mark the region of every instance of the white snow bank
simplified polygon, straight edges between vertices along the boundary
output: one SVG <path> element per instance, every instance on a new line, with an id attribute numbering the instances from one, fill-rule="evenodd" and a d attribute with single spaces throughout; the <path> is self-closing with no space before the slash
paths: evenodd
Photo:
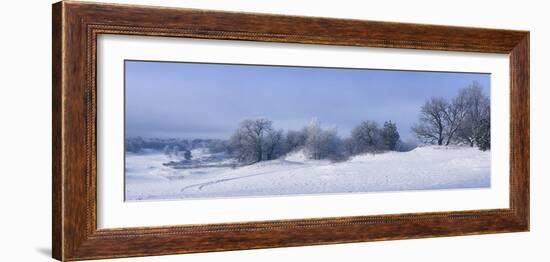
<path id="1" fill-rule="evenodd" d="M 463 147 L 445 147 L 429 146 L 417 148 L 408 152 L 389 152 L 375 155 L 367 154 L 356 156 L 347 161 L 333 163 L 323 160 L 308 160 L 303 151 L 294 152 L 281 159 L 257 163 L 253 165 L 233 168 L 229 167 L 184 169 L 178 169 L 162 166 L 163 161 L 170 161 L 162 154 L 128 155 L 126 161 L 127 170 L 126 179 L 126 200 L 155 199 L 172 199 L 249 196 L 333 193 L 391 191 L 490 187 L 490 152 L 482 152 L 475 148 Z"/>
<path id="2" fill-rule="evenodd" d="M 284 158 L 284 159 L 288 161 L 299 162 L 304 162 L 308 160 L 308 158 L 306 152 L 302 149 L 303 150 L 294 151 L 287 154 Z"/>

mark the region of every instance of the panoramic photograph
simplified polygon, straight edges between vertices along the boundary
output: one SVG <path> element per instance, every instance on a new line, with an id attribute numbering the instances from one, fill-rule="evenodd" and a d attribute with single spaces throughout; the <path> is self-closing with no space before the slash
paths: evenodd
<path id="1" fill-rule="evenodd" d="M 486 188 L 491 186 L 490 86 L 490 74 L 470 72 L 448 72 L 314 67 L 125 60 L 125 201 L 194 199 L 333 194 Z"/>

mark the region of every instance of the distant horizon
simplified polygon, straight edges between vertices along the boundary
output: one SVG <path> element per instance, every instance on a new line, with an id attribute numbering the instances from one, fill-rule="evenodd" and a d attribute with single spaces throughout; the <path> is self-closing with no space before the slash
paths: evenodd
<path id="1" fill-rule="evenodd" d="M 410 129 L 417 120 L 422 104 L 431 97 L 441 97 L 450 98 L 456 95 L 459 89 L 467 86 L 475 81 L 480 84 L 484 93 L 490 97 L 490 73 L 476 73 L 420 71 L 315 67 L 224 64 L 125 60 L 125 138 L 192 139 L 228 139 L 242 120 L 263 117 L 272 120 L 275 129 L 300 130 L 314 118 L 318 119 L 324 128 L 335 127 L 341 137 L 348 137 L 353 127 L 366 120 L 376 121 L 381 126 L 386 121 L 395 122 L 403 141 L 415 139 Z"/>
<path id="2" fill-rule="evenodd" d="M 148 139 L 159 139 L 168 140 L 172 139 L 187 140 L 199 139 L 200 140 L 214 139 L 221 140 L 229 140 L 232 133 L 227 136 L 215 137 L 193 136 L 194 135 L 186 136 L 144 136 L 140 135 L 134 136 L 125 136 L 125 139 L 139 138 Z M 320 121 L 322 129 L 330 128 L 334 128 L 337 130 L 337 134 L 343 138 L 351 136 L 351 132 L 347 134 L 343 134 L 339 132 L 337 127 L 332 126 L 324 125 L 322 121 Z M 288 129 L 278 128 L 277 123 L 273 123 L 276 130 L 277 129 L 283 129 L 284 132 L 291 131 L 301 131 L 303 128 L 295 129 Z M 383 126 L 384 122 L 377 122 L 381 128 Z M 304 124 L 303 127 L 310 123 L 314 118 Z M 237 127 L 242 122 L 238 122 Z M 251 119 L 258 119 L 256 118 L 248 118 Z M 261 116 L 257 118 L 262 118 Z M 356 123 L 359 124 L 361 123 Z"/>

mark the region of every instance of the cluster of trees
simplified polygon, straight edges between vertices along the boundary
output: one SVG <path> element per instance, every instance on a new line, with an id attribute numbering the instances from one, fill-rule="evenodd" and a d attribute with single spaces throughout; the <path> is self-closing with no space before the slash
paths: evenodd
<path id="1" fill-rule="evenodd" d="M 346 140 L 346 146 L 350 155 L 365 153 L 375 153 L 387 151 L 397 151 L 400 137 L 397 128 L 396 124 L 390 121 L 385 122 L 381 129 L 375 121 L 364 121 L 354 128 L 351 133 L 351 137 Z"/>
<path id="2" fill-rule="evenodd" d="M 381 128 L 375 121 L 364 121 L 354 128 L 350 137 L 343 139 L 337 135 L 336 128 L 323 129 L 317 120 L 313 120 L 306 126 L 300 130 L 290 130 L 285 132 L 281 129 L 274 128 L 271 120 L 262 118 L 244 120 L 231 137 L 227 148 L 229 153 L 242 163 L 252 163 L 276 159 L 292 151 L 303 149 L 309 158 L 316 159 L 344 160 L 353 155 L 365 153 L 377 153 L 390 150 L 398 150 L 400 140 L 396 124 L 388 120 Z"/>
<path id="3" fill-rule="evenodd" d="M 258 119 L 254 120 L 246 120 L 242 122 L 239 127 L 234 133 L 230 139 L 228 150 L 239 162 L 259 162 L 265 160 L 271 160 L 277 158 L 282 152 L 282 147 L 283 131 L 274 129 L 273 126 L 272 121 L 265 119 Z"/>
<path id="4" fill-rule="evenodd" d="M 187 161 L 192 158 L 191 150 L 197 148 L 206 148 L 212 153 L 225 152 L 242 163 L 247 164 L 276 159 L 292 151 L 303 150 L 310 159 L 328 159 L 336 161 L 345 160 L 353 155 L 369 153 L 375 154 L 387 151 L 407 151 L 415 148 L 401 141 L 396 123 L 387 120 L 381 127 L 377 122 L 368 120 L 360 123 L 352 129 L 351 135 L 345 139 L 338 136 L 336 128 L 322 128 L 318 120 L 313 120 L 300 130 L 285 130 L 275 128 L 272 121 L 264 118 L 243 120 L 229 140 L 213 139 L 154 139 L 132 138 L 126 139 L 126 151 L 139 153 L 145 149 L 162 150 L 169 156 L 184 157 Z M 421 141 L 425 143 L 441 145 L 458 144 L 466 144 L 472 147 L 476 146 L 483 151 L 490 149 L 490 102 L 489 97 L 483 94 L 481 86 L 475 82 L 457 92 L 457 96 L 451 99 L 436 97 L 427 100 L 420 110 L 419 122 L 411 129 Z"/>
<path id="5" fill-rule="evenodd" d="M 413 126 L 412 130 L 420 140 L 426 143 L 441 145 L 458 144 L 466 144 L 472 147 L 476 146 L 481 150 L 485 151 L 490 149 L 490 102 L 489 97 L 483 94 L 480 84 L 474 81 L 472 84 L 458 91 L 457 96 L 449 100 L 441 97 L 434 97 L 426 101 L 421 108 L 419 123 Z"/>

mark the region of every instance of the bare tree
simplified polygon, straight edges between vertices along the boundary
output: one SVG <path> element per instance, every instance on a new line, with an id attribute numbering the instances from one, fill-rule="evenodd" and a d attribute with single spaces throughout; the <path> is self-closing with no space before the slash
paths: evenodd
<path id="1" fill-rule="evenodd" d="M 306 135 L 305 132 L 301 131 L 289 130 L 286 134 L 286 139 L 287 151 L 291 151 L 304 147 L 306 139 Z"/>
<path id="2" fill-rule="evenodd" d="M 354 141 L 351 137 L 346 137 L 348 138 L 344 138 L 342 142 L 343 144 L 343 149 L 345 154 L 349 156 L 357 155 L 358 151 Z"/>
<path id="3" fill-rule="evenodd" d="M 325 132 L 325 138 L 326 143 L 324 147 L 325 156 L 324 157 L 333 161 L 342 161 L 348 159 L 349 155 L 347 154 L 344 142 L 337 134 L 336 127 Z"/>
<path id="4" fill-rule="evenodd" d="M 317 120 L 318 119 L 314 119 L 304 128 L 303 132 L 306 137 L 305 144 L 305 148 L 310 158 L 317 159 L 322 159 L 321 153 L 322 155 L 321 149 L 323 141 L 323 133 L 322 135 L 323 130 L 321 129 L 320 124 Z"/>
<path id="5" fill-rule="evenodd" d="M 222 140 L 218 139 L 212 139 L 207 145 L 208 151 L 211 153 L 218 153 L 227 151 L 227 141 Z"/>
<path id="6" fill-rule="evenodd" d="M 326 130 L 322 129 L 319 122 L 314 118 L 309 124 L 309 125 L 304 128 L 303 132 L 306 138 L 304 147 L 306 151 L 310 158 L 315 159 L 332 159 L 336 160 L 340 158 L 340 155 L 343 150 L 342 143 L 341 139 L 337 135 L 337 131 L 335 128 Z"/>
<path id="7" fill-rule="evenodd" d="M 443 98 L 432 97 L 432 98 L 425 102 L 425 103 L 421 108 L 419 120 L 419 123 L 413 126 L 412 130 L 416 135 L 419 139 L 427 143 L 435 143 L 438 145 L 442 145 L 445 138 L 445 119 L 446 111 L 448 107 L 448 102 Z"/>
<path id="8" fill-rule="evenodd" d="M 485 140 L 490 131 L 488 127 L 490 124 L 487 119 L 490 119 L 490 103 L 489 98 L 482 93 L 481 87 L 478 82 L 474 82 L 467 87 L 460 90 L 457 95 L 449 102 L 443 98 L 432 98 L 425 103 L 422 107 L 418 125 L 413 126 L 412 131 L 416 134 L 418 138 L 427 143 L 437 143 L 438 145 L 465 142 L 472 146 L 477 145 L 476 140 L 483 136 Z M 486 145 L 482 148 L 490 147 L 490 141 L 484 141 Z"/>
<path id="9" fill-rule="evenodd" d="M 258 119 L 244 120 L 240 125 L 233 135 L 230 140 L 230 145 L 232 153 L 239 161 L 243 162 L 252 163 L 267 160 L 267 156 L 266 152 L 273 146 L 271 141 L 268 138 L 273 131 L 272 121 L 262 118 Z"/>
<path id="10" fill-rule="evenodd" d="M 265 160 L 271 160 L 275 159 L 281 155 L 282 155 L 285 150 L 284 148 L 284 144 L 283 140 L 284 140 L 283 130 L 279 130 L 268 130 L 265 141 Z"/>
<path id="11" fill-rule="evenodd" d="M 482 132 L 482 122 L 487 118 L 490 113 L 490 101 L 488 97 L 483 94 L 480 84 L 474 81 L 471 85 L 459 91 L 459 96 L 465 97 L 467 104 L 467 110 L 465 118 L 461 126 L 458 131 L 457 135 L 460 140 L 466 142 L 472 147 L 475 145 L 476 141 L 480 136 Z"/>
<path id="12" fill-rule="evenodd" d="M 459 93 L 459 95 L 453 99 L 451 103 L 446 106 L 446 110 L 444 110 L 444 124 L 446 140 L 445 145 L 449 145 L 453 140 L 458 130 L 463 123 L 463 121 L 467 114 L 468 106 L 468 100 L 465 94 Z"/>
<path id="13" fill-rule="evenodd" d="M 234 132 L 230 139 L 228 150 L 228 152 L 240 162 L 252 163 L 258 160 L 258 156 L 255 144 L 256 143 L 252 137 L 246 133 L 246 129 L 241 127 Z"/>
<path id="14" fill-rule="evenodd" d="M 356 153 L 376 152 L 383 149 L 383 143 L 380 130 L 377 123 L 373 121 L 364 121 L 357 126 L 352 130 L 351 137 L 353 141 L 355 147 Z"/>

